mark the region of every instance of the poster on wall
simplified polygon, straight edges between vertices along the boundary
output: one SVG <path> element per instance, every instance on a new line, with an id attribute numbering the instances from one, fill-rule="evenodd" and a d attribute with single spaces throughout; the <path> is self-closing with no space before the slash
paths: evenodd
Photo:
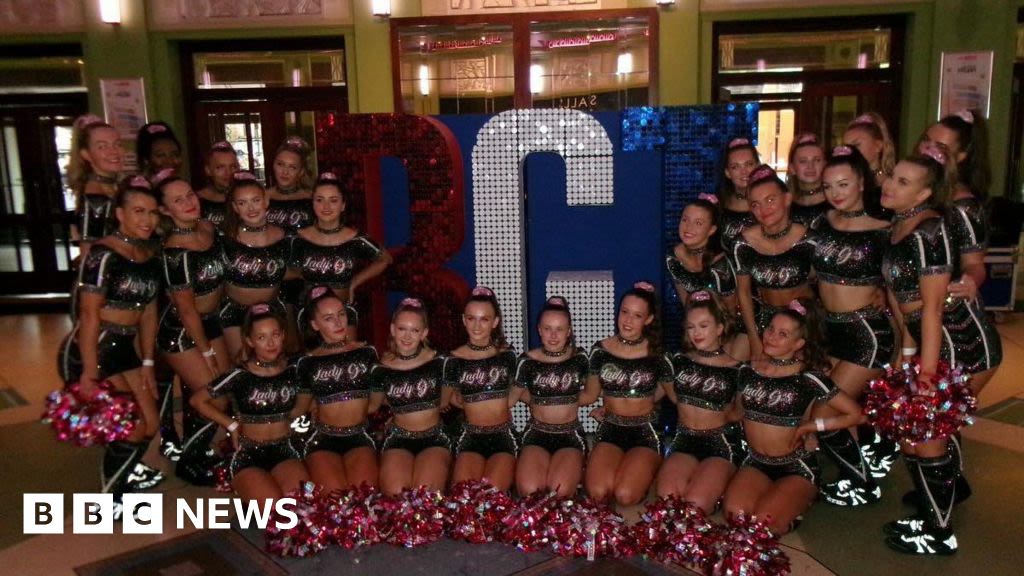
<path id="1" fill-rule="evenodd" d="M 137 160 L 135 154 L 135 141 L 138 130 L 148 122 L 144 89 L 144 82 L 142 78 L 129 78 L 125 79 L 100 79 L 105 120 L 118 131 L 125 152 L 124 161 L 124 168 L 126 172 L 132 173 L 137 170 Z"/>
<path id="2" fill-rule="evenodd" d="M 994 51 L 981 51 L 979 52 L 943 52 L 941 63 L 940 94 L 938 115 L 940 119 L 960 110 L 964 109 L 980 111 L 987 119 L 989 115 L 989 107 L 991 92 L 991 80 Z"/>

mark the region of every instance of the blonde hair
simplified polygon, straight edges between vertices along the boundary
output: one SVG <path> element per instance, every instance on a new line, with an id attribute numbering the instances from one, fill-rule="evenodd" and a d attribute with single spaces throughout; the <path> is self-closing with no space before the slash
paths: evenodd
<path id="1" fill-rule="evenodd" d="M 851 122 L 846 128 L 847 132 L 853 129 L 860 129 L 869 133 L 874 139 L 882 142 L 882 151 L 878 168 L 886 175 L 891 175 L 896 163 L 896 153 L 894 144 L 884 118 L 876 112 L 871 111 L 860 115 Z M 869 166 L 872 159 L 868 158 Z"/>

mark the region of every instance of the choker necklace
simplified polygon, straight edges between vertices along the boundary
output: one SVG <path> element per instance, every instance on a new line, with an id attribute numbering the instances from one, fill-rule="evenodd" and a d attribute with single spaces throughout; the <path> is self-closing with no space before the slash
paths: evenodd
<path id="1" fill-rule="evenodd" d="M 281 359 L 277 359 L 269 362 L 263 361 L 257 358 L 253 358 L 253 364 L 257 367 L 265 369 L 270 369 L 278 367 L 281 363 Z"/>
<path id="2" fill-rule="evenodd" d="M 798 358 L 795 357 L 787 359 L 783 359 L 769 358 L 768 360 L 769 364 L 779 367 L 785 367 L 794 365 L 802 361 Z"/>
<path id="3" fill-rule="evenodd" d="M 469 349 L 473 351 L 482 352 L 487 351 L 495 347 L 493 343 L 489 343 L 483 346 L 476 345 L 471 342 L 467 342 L 466 345 Z"/>
<path id="4" fill-rule="evenodd" d="M 620 344 L 631 347 L 637 346 L 641 344 L 646 341 L 646 336 L 642 335 L 639 339 L 632 340 L 625 338 L 620 335 L 616 334 L 616 337 Z"/>
<path id="5" fill-rule="evenodd" d="M 424 347 L 420 346 L 410 355 L 404 355 L 396 352 L 395 356 L 398 360 L 407 361 L 417 358 L 421 353 Z"/>
<path id="6" fill-rule="evenodd" d="M 222 188 L 212 183 L 211 188 L 215 193 L 225 196 L 227 196 L 230 191 L 230 186 L 228 187 Z"/>
<path id="7" fill-rule="evenodd" d="M 823 191 L 823 186 L 819 186 L 815 188 L 808 190 L 801 190 L 801 194 L 804 196 L 815 196 Z"/>
<path id="8" fill-rule="evenodd" d="M 719 347 L 718 349 L 711 351 L 696 349 L 694 351 L 699 357 L 708 358 L 712 358 L 720 356 L 726 353 L 723 347 Z"/>
<path id="9" fill-rule="evenodd" d="M 339 223 L 338 227 L 332 228 L 324 228 L 317 224 L 314 225 L 315 229 L 322 234 L 327 235 L 334 234 L 339 232 L 343 229 L 344 225 Z"/>
<path id="10" fill-rule="evenodd" d="M 778 232 L 774 233 L 770 233 L 761 225 L 761 230 L 762 234 L 766 239 L 771 240 L 778 240 L 788 235 L 791 230 L 792 226 L 792 222 L 788 222 L 785 228 Z"/>
<path id="11" fill-rule="evenodd" d="M 892 223 L 897 223 L 906 220 L 915 216 L 928 209 L 929 208 L 925 203 L 905 211 L 894 214 L 892 218 Z"/>
<path id="12" fill-rule="evenodd" d="M 117 185 L 117 178 L 113 177 L 105 176 L 94 173 L 87 174 L 87 180 L 95 182 L 106 185 Z"/>
<path id="13" fill-rule="evenodd" d="M 338 349 L 342 348 L 347 345 L 347 338 L 336 342 L 331 343 L 323 342 L 321 343 L 320 348 L 327 350 L 331 350 Z"/>
<path id="14" fill-rule="evenodd" d="M 133 246 L 145 246 L 149 243 L 149 239 L 134 238 L 130 237 L 119 230 L 116 230 L 113 234 L 115 238 L 124 243 Z"/>
<path id="15" fill-rule="evenodd" d="M 684 245 L 684 251 L 691 256 L 702 257 L 706 251 L 706 246 L 704 247 L 692 249 Z"/>
<path id="16" fill-rule="evenodd" d="M 250 233 L 260 233 L 266 231 L 268 226 L 265 221 L 262 225 L 252 226 L 244 224 L 239 224 L 239 230 L 243 232 Z"/>
<path id="17" fill-rule="evenodd" d="M 862 208 L 858 210 L 837 210 L 838 214 L 841 218 L 848 219 L 852 219 L 857 218 L 863 216 L 867 214 L 866 210 Z"/>
<path id="18" fill-rule="evenodd" d="M 733 196 L 738 199 L 741 200 L 746 201 L 747 197 L 746 193 L 742 193 L 737 190 L 734 190 Z"/>
<path id="19" fill-rule="evenodd" d="M 290 195 L 295 193 L 299 190 L 298 186 L 290 188 L 285 188 L 278 186 L 277 190 L 280 194 L 285 196 Z"/>
<path id="20" fill-rule="evenodd" d="M 190 227 L 178 227 L 176 226 L 171 229 L 171 234 L 184 235 L 190 235 L 195 233 L 198 229 L 198 225 L 194 225 Z"/>
<path id="21" fill-rule="evenodd" d="M 554 352 L 550 351 L 545 348 L 541 347 L 541 351 L 545 356 L 552 357 L 560 357 L 565 355 L 571 346 L 567 343 L 563 349 L 559 351 Z"/>

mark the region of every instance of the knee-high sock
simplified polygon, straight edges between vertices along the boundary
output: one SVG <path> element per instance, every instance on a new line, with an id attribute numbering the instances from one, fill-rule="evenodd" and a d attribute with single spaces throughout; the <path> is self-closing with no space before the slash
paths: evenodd
<path id="1" fill-rule="evenodd" d="M 841 477 L 852 481 L 860 485 L 875 484 L 871 478 L 860 447 L 847 428 L 824 433 L 820 433 L 818 437 L 823 447 L 840 469 Z"/>
<path id="2" fill-rule="evenodd" d="M 178 433 L 175 425 L 174 410 L 174 392 L 173 377 L 169 380 L 161 380 L 157 384 L 161 400 L 160 409 L 160 432 L 161 440 L 180 445 L 181 439 Z"/>
<path id="3" fill-rule="evenodd" d="M 924 515 L 927 523 L 933 527 L 943 529 L 949 528 L 956 495 L 956 480 L 958 476 L 958 464 L 955 458 L 948 453 L 938 457 L 918 459 L 915 483 L 921 491 L 923 507 L 921 511 Z"/>
<path id="4" fill-rule="evenodd" d="M 135 442 L 119 441 L 108 444 L 105 450 L 101 471 L 102 492 L 114 494 L 119 497 L 123 492 L 129 476 L 146 451 L 149 441 L 145 440 L 141 442 Z"/>

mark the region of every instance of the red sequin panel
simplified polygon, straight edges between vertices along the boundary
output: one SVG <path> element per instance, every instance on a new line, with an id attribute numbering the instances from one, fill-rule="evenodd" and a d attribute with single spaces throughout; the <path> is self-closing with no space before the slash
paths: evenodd
<path id="1" fill-rule="evenodd" d="M 461 248 L 464 238 L 464 184 L 461 152 L 455 137 L 445 125 L 430 117 L 400 114 L 328 114 L 318 118 L 317 133 L 318 160 L 321 171 L 330 170 L 336 173 L 348 195 L 349 223 L 365 230 L 370 237 L 382 242 L 384 235 L 380 161 L 383 156 L 398 157 L 406 168 L 409 182 L 410 236 L 407 245 L 389 248 L 395 262 L 384 275 L 383 283 L 378 281 L 358 290 L 356 306 L 361 313 L 360 334 L 382 349 L 386 344 L 388 319 L 384 290 L 402 291 L 425 300 L 431 317 L 430 339 L 440 350 L 449 350 L 464 342 L 465 336 L 461 320 L 462 305 L 469 292 L 468 284 L 461 276 L 445 268 L 446 263 Z"/>

